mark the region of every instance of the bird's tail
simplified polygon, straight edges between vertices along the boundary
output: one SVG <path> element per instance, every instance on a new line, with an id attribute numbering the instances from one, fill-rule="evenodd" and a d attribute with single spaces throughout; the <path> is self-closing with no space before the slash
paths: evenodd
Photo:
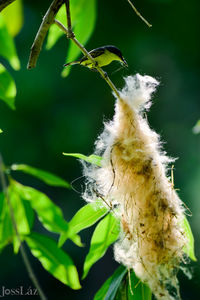
<path id="1" fill-rule="evenodd" d="M 72 65 L 78 64 L 80 61 L 72 61 L 74 62 L 70 62 L 63 65 L 65 67 Z"/>

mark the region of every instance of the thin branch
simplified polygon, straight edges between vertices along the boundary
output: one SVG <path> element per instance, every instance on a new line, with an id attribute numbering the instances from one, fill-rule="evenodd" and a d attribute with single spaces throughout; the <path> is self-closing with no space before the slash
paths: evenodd
<path id="1" fill-rule="evenodd" d="M 38 31 L 32 46 L 30 55 L 27 67 L 29 69 L 31 69 L 35 67 L 43 44 L 43 42 L 51 24 L 53 23 L 55 16 L 62 5 L 64 0 L 54 0 L 51 4 L 45 15 L 41 24 Z"/>
<path id="2" fill-rule="evenodd" d="M 67 19 L 68 36 L 68 38 L 70 38 L 73 36 L 74 38 L 74 33 L 72 31 L 71 19 L 70 10 L 70 4 L 69 0 L 65 0 L 66 11 Z"/>
<path id="3" fill-rule="evenodd" d="M 21 240 L 20 235 L 18 231 L 16 222 L 13 209 L 11 203 L 10 198 L 7 187 L 6 180 L 4 172 L 4 165 L 1 153 L 0 155 L 0 179 L 2 187 L 3 192 L 5 197 L 6 198 L 10 213 L 12 224 L 18 241 L 20 245 L 20 252 L 24 263 L 27 270 L 29 276 L 37 290 L 39 295 L 42 300 L 46 300 L 47 299 L 42 290 L 35 274 L 30 263 L 24 247 Z"/>
<path id="4" fill-rule="evenodd" d="M 130 0 L 127 0 L 135 12 L 142 20 L 143 21 L 145 22 L 148 27 L 152 27 L 152 26 L 140 13 L 133 4 Z"/>
<path id="5" fill-rule="evenodd" d="M 1 0 L 0 7 L 0 12 L 9 5 L 16 0 Z"/>
<path id="6" fill-rule="evenodd" d="M 118 98 L 120 98 L 120 95 L 117 89 L 108 76 L 106 72 L 104 72 L 97 64 L 96 66 L 96 62 L 94 59 L 90 54 L 85 48 L 75 37 L 74 33 L 72 31 L 72 35 L 69 35 L 68 29 L 60 22 L 58 20 L 54 20 L 54 23 L 65 33 L 67 37 L 73 41 L 79 48 L 85 56 L 89 59 L 90 59 L 94 66 L 101 75 L 105 81 L 106 81 L 117 97 Z"/>

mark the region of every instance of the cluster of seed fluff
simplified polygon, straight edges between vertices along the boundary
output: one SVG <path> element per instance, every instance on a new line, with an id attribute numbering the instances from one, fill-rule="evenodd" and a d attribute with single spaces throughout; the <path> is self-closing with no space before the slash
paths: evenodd
<path id="1" fill-rule="evenodd" d="M 183 248 L 187 242 L 181 227 L 184 215 L 181 202 L 166 174 L 167 170 L 167 164 L 172 161 L 162 152 L 159 137 L 149 126 L 144 111 L 151 106 L 150 98 L 158 83 L 153 77 L 137 75 L 126 77 L 126 84 L 116 102 L 114 119 L 106 125 L 96 144 L 96 154 L 103 156 L 102 167 L 91 166 L 83 168 L 87 179 L 87 187 L 83 197 L 88 201 L 95 201 L 98 195 L 111 207 L 117 205 L 122 230 L 120 238 L 114 247 L 115 259 L 134 271 L 140 279 L 148 284 L 157 299 L 173 299 L 179 297 L 178 286 L 176 275 L 180 263 L 183 258 Z"/>

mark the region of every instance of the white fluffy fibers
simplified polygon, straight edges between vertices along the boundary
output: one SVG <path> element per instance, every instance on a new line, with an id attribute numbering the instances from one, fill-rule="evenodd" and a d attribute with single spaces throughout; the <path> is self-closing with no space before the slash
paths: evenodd
<path id="1" fill-rule="evenodd" d="M 172 185 L 166 175 L 166 166 L 171 160 L 162 152 L 158 134 L 151 130 L 147 122 L 144 111 L 149 108 L 151 95 L 155 90 L 158 83 L 153 77 L 137 75 L 125 78 L 126 84 L 120 94 L 120 99 L 117 99 L 113 121 L 106 125 L 96 144 L 96 154 L 103 156 L 102 167 L 85 167 L 84 171 L 87 178 L 87 188 L 83 196 L 88 201 L 95 201 L 97 195 L 101 195 L 110 206 L 117 204 L 119 208 L 119 215 L 122 230 L 120 239 L 114 246 L 115 259 L 129 268 L 132 268 L 138 277 L 149 285 L 157 299 L 172 299 L 180 297 L 176 275 L 180 263 L 183 259 L 183 248 L 187 242 L 181 227 L 184 215 L 181 202 Z"/>

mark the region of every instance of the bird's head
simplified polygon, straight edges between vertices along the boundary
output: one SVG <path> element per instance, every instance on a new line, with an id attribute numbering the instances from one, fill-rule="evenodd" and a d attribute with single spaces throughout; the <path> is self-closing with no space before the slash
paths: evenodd
<path id="1" fill-rule="evenodd" d="M 104 48 L 118 57 L 118 61 L 119 59 L 127 68 L 128 66 L 128 65 L 122 54 L 122 53 L 117 47 L 110 45 L 109 46 L 105 46 Z"/>

